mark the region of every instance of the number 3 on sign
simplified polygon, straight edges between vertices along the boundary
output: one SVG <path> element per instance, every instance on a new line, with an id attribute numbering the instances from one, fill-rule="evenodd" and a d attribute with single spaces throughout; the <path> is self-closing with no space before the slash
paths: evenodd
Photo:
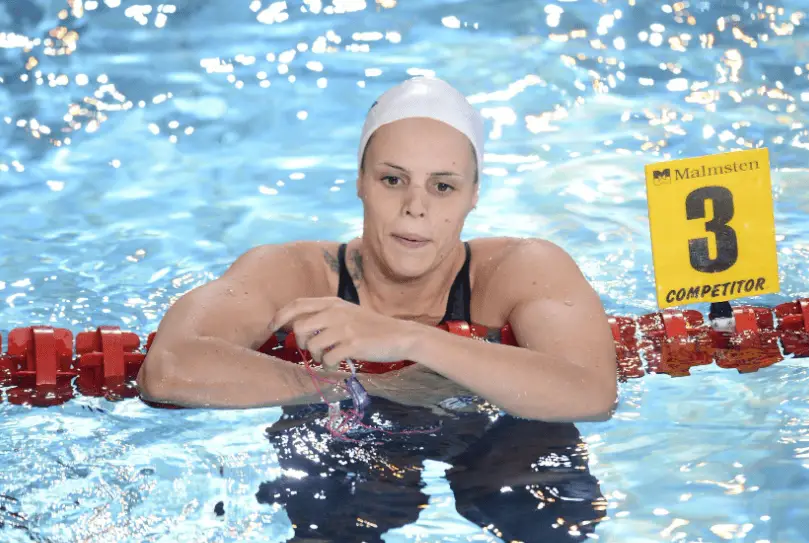
<path id="1" fill-rule="evenodd" d="M 728 189 L 722 186 L 704 186 L 691 191 L 686 197 L 685 207 L 688 221 L 706 219 L 706 205 L 709 200 L 713 206 L 714 217 L 705 223 L 705 230 L 714 235 L 716 251 L 716 257 L 711 259 L 709 248 L 709 238 L 689 239 L 689 251 L 691 266 L 696 270 L 708 273 L 715 273 L 728 270 L 735 264 L 738 258 L 738 245 L 736 233 L 728 224 L 734 215 L 733 193 Z"/>
<path id="2" fill-rule="evenodd" d="M 703 302 L 722 301 L 770 293 L 779 292 L 776 244 L 768 150 L 757 149 L 658 163 L 645 166 L 649 216 L 658 306 L 664 308 Z"/>

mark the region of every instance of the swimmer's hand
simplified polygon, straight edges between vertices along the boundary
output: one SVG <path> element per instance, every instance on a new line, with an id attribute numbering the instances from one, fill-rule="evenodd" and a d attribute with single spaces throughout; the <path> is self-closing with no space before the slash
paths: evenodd
<path id="1" fill-rule="evenodd" d="M 348 359 L 382 363 L 408 360 L 418 336 L 416 328 L 424 325 L 382 315 L 336 297 L 300 298 L 288 304 L 277 311 L 271 325 L 272 334 L 284 327 L 292 327 L 299 348 L 308 350 L 314 360 L 329 368 L 336 368 L 344 360 Z"/>

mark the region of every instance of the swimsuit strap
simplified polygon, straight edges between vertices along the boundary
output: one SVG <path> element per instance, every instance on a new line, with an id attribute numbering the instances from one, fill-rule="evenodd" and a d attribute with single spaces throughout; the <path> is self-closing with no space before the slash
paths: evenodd
<path id="1" fill-rule="evenodd" d="M 445 315 L 442 319 L 440 324 L 450 321 L 458 321 L 471 322 L 471 291 L 470 272 L 471 250 L 468 242 L 464 242 L 466 257 L 463 265 L 456 277 L 450 289 Z M 342 299 L 359 305 L 359 295 L 348 271 L 345 258 L 347 244 L 341 244 L 338 249 L 339 280 L 337 296 Z"/>
<path id="2" fill-rule="evenodd" d="M 342 299 L 355 304 L 359 305 L 359 295 L 348 271 L 345 260 L 345 256 L 347 244 L 341 244 L 338 249 L 339 276 L 339 280 L 337 296 Z"/>
<path id="3" fill-rule="evenodd" d="M 471 323 L 471 287 L 470 272 L 471 250 L 468 242 L 464 242 L 466 256 L 463 266 L 456 276 L 450 290 L 445 314 L 440 324 L 450 321 L 460 321 Z"/>

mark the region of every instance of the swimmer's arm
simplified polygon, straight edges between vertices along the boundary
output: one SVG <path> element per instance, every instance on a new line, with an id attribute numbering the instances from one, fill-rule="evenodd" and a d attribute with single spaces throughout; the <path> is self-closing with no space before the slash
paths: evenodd
<path id="1" fill-rule="evenodd" d="M 505 258 L 492 281 L 498 291 L 486 297 L 505 300 L 508 317 L 520 347 L 488 343 L 463 337 L 426 327 L 411 327 L 413 360 L 465 387 L 513 415 L 537 420 L 576 422 L 608 419 L 615 405 L 617 394 L 617 369 L 614 345 L 605 312 L 599 298 L 570 256 L 555 245 L 539 240 L 523 244 Z"/>
<path id="2" fill-rule="evenodd" d="M 308 277 L 296 255 L 297 247 L 265 246 L 249 251 L 238 259 L 223 276 L 184 295 L 171 306 L 161 322 L 154 342 L 148 353 L 137 378 L 141 396 L 148 401 L 190 407 L 240 408 L 303 404 L 323 401 L 304 367 L 256 352 L 271 334 L 270 326 L 276 309 L 289 298 L 306 294 Z M 345 392 L 324 384 L 322 388 L 328 401 L 345 398 Z M 345 378 L 344 371 L 320 375 L 334 381 Z"/>
<path id="3" fill-rule="evenodd" d="M 215 337 L 207 336 L 176 343 L 172 348 L 152 357 L 149 365 L 144 364 L 137 380 L 141 397 L 147 401 L 193 408 L 250 408 L 319 403 L 323 400 L 303 367 L 254 351 Z M 321 388 L 327 403 L 349 397 L 342 389 L 322 383 Z M 334 381 L 341 381 L 347 377 L 347 372 L 328 372 L 319 371 L 318 376 Z"/>

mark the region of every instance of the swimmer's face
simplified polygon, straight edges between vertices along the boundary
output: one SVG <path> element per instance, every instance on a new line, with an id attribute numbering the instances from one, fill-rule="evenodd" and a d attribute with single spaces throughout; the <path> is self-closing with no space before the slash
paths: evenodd
<path id="1" fill-rule="evenodd" d="M 358 194 L 364 205 L 364 240 L 370 244 L 394 274 L 409 277 L 419 276 L 440 263 L 457 244 L 466 218 L 478 201 L 477 166 L 474 151 L 466 136 L 445 123 L 425 118 L 414 118 L 397 121 L 380 127 L 373 135 L 366 149 L 364 162 L 357 184 Z"/>

